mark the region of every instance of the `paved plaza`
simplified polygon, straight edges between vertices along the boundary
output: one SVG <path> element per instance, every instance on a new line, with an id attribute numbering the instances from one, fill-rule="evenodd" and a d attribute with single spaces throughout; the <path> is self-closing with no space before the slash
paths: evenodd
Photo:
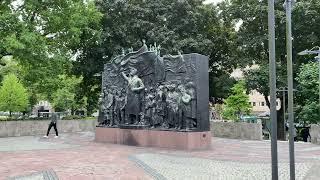
<path id="1" fill-rule="evenodd" d="M 110 144 L 103 144 L 94 142 L 94 135 L 91 131 L 81 133 L 63 134 L 57 139 L 50 137 L 48 140 L 41 137 L 34 137 L 30 136 L 22 137 L 0 138 L 0 179 L 7 179 L 26 180 L 33 179 L 69 180 L 118 179 L 128 180 L 161 179 L 201 179 L 224 180 L 271 179 L 270 150 L 270 141 L 250 141 L 216 138 L 212 138 L 212 149 L 203 151 L 179 151 L 155 148 L 147 148 Z M 295 144 L 296 150 L 296 179 L 306 179 L 315 180 L 320 178 L 320 146 L 315 145 L 308 143 L 299 142 Z M 278 142 L 279 156 L 279 179 L 289 179 L 289 175 L 288 142 Z"/>

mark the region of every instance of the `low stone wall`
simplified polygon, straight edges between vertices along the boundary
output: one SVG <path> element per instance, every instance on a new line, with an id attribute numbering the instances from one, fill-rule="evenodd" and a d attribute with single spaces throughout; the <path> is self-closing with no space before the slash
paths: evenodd
<path id="1" fill-rule="evenodd" d="M 24 136 L 41 135 L 45 135 L 46 132 L 48 128 L 48 124 L 50 123 L 50 120 L 24 120 L 22 121 L 0 121 L 0 137 Z M 77 132 L 84 131 L 94 131 L 96 126 L 97 122 L 96 120 L 58 120 L 57 124 L 58 132 L 61 133 Z M 50 132 L 52 135 L 54 132 L 54 128 L 52 128 Z"/>
<path id="2" fill-rule="evenodd" d="M 210 123 L 212 136 L 216 137 L 231 138 L 235 139 L 254 140 L 262 140 L 262 127 L 261 123 L 254 123 L 234 122 L 219 122 L 211 121 Z"/>
<path id="3" fill-rule="evenodd" d="M 309 131 L 311 138 L 311 143 L 318 144 L 320 144 L 320 125 L 313 124 L 312 126 L 311 124 L 310 133 Z"/>

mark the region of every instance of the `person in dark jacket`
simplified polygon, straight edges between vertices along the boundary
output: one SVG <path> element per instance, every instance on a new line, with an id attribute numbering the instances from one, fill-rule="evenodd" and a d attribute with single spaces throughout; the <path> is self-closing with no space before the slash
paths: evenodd
<path id="1" fill-rule="evenodd" d="M 48 128 L 47 133 L 47 134 L 43 137 L 48 138 L 48 136 L 52 127 L 54 127 L 55 132 L 56 134 L 55 138 L 58 138 L 57 122 L 58 118 L 58 114 L 56 113 L 52 113 L 51 120 L 51 121 Z"/>
<path id="2" fill-rule="evenodd" d="M 304 128 L 301 133 L 302 135 L 303 140 L 304 142 L 308 142 L 308 139 L 310 136 L 309 128 Z"/>

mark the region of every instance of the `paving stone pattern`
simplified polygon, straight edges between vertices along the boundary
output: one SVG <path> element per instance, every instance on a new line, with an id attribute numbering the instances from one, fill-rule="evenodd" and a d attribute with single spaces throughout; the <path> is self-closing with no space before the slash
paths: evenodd
<path id="1" fill-rule="evenodd" d="M 9 151 L 11 152 L 16 151 L 35 150 L 57 149 L 72 148 L 76 147 L 79 145 L 63 144 L 57 140 L 55 141 L 52 139 L 46 139 L 41 137 L 25 136 L 23 137 L 18 137 L 0 138 L 0 152 L 3 151 Z M 65 137 L 60 137 L 63 138 Z"/>
<path id="2" fill-rule="evenodd" d="M 250 180 L 257 180 L 270 179 L 271 167 L 269 163 L 246 163 L 242 162 L 222 161 L 212 160 L 199 158 L 189 157 L 180 157 L 169 155 L 155 154 L 139 154 L 134 156 L 135 162 L 139 164 L 151 174 L 156 179 L 178 179 L 192 180 L 196 179 L 207 180 L 218 180 L 222 179 L 235 180 L 245 179 Z M 308 171 L 312 167 L 312 163 L 296 163 L 296 180 L 303 180 L 306 175 Z M 290 179 L 288 167 L 289 167 L 289 163 L 279 163 L 279 180 L 285 180 Z"/>
<path id="3" fill-rule="evenodd" d="M 177 179 L 181 180 L 190 179 L 215 179 L 230 180 L 237 179 L 241 180 L 254 179 L 271 179 L 271 174 L 270 172 L 271 164 L 270 141 L 247 141 L 231 139 L 215 138 L 212 139 L 212 147 L 210 150 L 194 151 L 182 151 L 166 149 L 137 147 L 113 144 L 94 143 L 94 133 L 90 132 L 81 132 L 83 133 L 59 134 L 59 138 L 56 139 L 51 136 L 47 139 L 37 136 L 31 136 L 8 138 L 0 138 L 0 180 L 4 180 L 15 177 L 27 177 L 31 175 L 33 179 L 44 178 L 38 173 L 47 170 L 52 170 L 60 180 L 124 180 Z M 314 180 L 320 180 L 320 146 L 308 143 L 299 143 L 295 143 L 296 167 L 297 179 Z M 288 142 L 278 142 L 279 164 L 279 171 L 280 179 L 288 179 L 289 165 L 289 157 Z"/>
<path id="4" fill-rule="evenodd" d="M 38 173 L 33 173 L 28 175 L 12 177 L 13 178 L 8 178 L 8 180 L 59 180 L 56 174 L 53 170 L 44 170 L 46 171 L 36 172 Z"/>

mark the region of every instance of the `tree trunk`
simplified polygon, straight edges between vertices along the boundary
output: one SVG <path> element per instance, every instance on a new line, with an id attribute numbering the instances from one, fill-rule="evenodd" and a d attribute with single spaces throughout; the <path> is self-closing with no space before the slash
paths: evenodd
<path id="1" fill-rule="evenodd" d="M 284 107 L 284 103 L 285 103 L 287 102 L 283 102 L 283 94 L 281 93 L 278 98 L 280 99 L 280 108 L 277 112 L 278 129 L 277 127 L 278 131 L 278 139 L 281 140 L 286 140 L 285 126 L 285 122 L 284 118 L 285 118 L 283 114 L 285 110 Z"/>
<path id="2" fill-rule="evenodd" d="M 285 129 L 283 116 L 283 112 L 282 107 L 281 109 L 277 111 L 277 134 L 278 140 L 286 140 L 285 137 Z"/>
<path id="3" fill-rule="evenodd" d="M 277 109 L 277 136 L 278 140 L 285 140 L 285 130 L 283 114 L 283 102 L 281 102 L 281 107 L 278 111 Z M 269 111 L 270 109 L 270 102 L 267 94 L 264 94 L 264 98 L 268 107 L 269 107 Z M 270 120 L 271 122 L 271 119 Z"/>
<path id="4" fill-rule="evenodd" d="M 9 116 L 11 119 L 12 115 L 12 112 L 10 110 L 9 112 Z"/>
<path id="5" fill-rule="evenodd" d="M 266 104 L 269 108 L 270 111 L 270 102 L 268 96 L 268 94 L 263 94 L 264 98 L 266 102 Z"/>

